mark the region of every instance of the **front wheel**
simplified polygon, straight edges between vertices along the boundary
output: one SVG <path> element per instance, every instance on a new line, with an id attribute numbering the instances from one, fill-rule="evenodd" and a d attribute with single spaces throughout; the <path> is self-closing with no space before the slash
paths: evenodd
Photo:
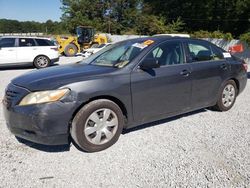
<path id="1" fill-rule="evenodd" d="M 115 143 L 118 139 L 122 131 L 124 123 L 124 119 L 123 114 L 121 110 L 117 104 L 109 100 L 103 99 L 99 99 L 101 100 L 96 100 L 89 103 L 84 106 L 76 115 L 73 120 L 70 132 L 72 137 L 74 141 L 79 147 L 85 151 L 90 152 L 95 152 L 103 150 L 109 147 Z"/>
<path id="2" fill-rule="evenodd" d="M 222 111 L 226 111 L 230 110 L 233 106 L 236 100 L 238 90 L 236 84 L 233 80 L 228 80 L 224 85 L 220 93 L 219 98 L 216 105 L 213 107 L 217 110 Z"/>

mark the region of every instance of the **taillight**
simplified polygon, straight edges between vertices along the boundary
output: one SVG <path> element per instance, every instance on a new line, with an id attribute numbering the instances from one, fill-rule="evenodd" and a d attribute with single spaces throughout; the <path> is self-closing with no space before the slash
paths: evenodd
<path id="1" fill-rule="evenodd" d="M 58 48 L 56 47 L 53 47 L 49 49 L 53 50 L 58 51 Z"/>
<path id="2" fill-rule="evenodd" d="M 230 46 L 229 48 L 229 52 L 234 53 L 242 53 L 244 50 L 244 46 L 241 44 L 236 44 L 238 45 Z"/>
<path id="3" fill-rule="evenodd" d="M 248 64 L 244 62 L 242 65 L 243 65 L 245 71 L 247 72 L 248 70 Z"/>

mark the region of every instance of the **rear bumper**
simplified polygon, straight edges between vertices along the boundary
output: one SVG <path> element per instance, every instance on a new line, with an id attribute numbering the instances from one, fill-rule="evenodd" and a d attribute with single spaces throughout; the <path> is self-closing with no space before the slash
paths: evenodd
<path id="1" fill-rule="evenodd" d="M 238 94 L 242 93 L 242 92 L 245 88 L 247 84 L 248 76 L 247 78 L 247 73 L 245 74 L 241 74 L 237 79 L 239 82 L 239 89 Z"/>
<path id="2" fill-rule="evenodd" d="M 59 61 L 59 57 L 57 58 L 55 58 L 51 59 L 51 63 L 54 63 Z"/>

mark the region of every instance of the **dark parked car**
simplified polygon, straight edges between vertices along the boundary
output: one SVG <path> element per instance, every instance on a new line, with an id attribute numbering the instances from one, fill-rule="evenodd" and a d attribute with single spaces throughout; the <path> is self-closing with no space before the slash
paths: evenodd
<path id="1" fill-rule="evenodd" d="M 8 85 L 3 103 L 5 116 L 7 125 L 11 132 L 17 136 L 34 142 L 51 145 L 66 144 L 71 137 L 79 147 L 86 151 L 93 152 L 102 150 L 109 147 L 117 141 L 123 129 L 130 128 L 142 124 L 207 107 L 213 107 L 221 111 L 227 111 L 234 105 L 236 98 L 245 88 L 247 80 L 247 67 L 245 63 L 214 45 L 206 41 L 187 38 L 169 37 L 152 37 L 129 40 L 117 43 L 104 49 L 82 62 L 74 65 L 60 66 L 31 72 L 16 78 Z"/>

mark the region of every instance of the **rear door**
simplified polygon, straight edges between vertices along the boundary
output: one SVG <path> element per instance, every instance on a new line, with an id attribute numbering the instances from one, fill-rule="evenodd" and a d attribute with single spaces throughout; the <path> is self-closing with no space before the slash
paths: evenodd
<path id="1" fill-rule="evenodd" d="M 17 53 L 16 43 L 16 39 L 14 38 L 2 38 L 0 41 L 0 65 L 3 64 L 7 64 L 16 63 Z"/>
<path id="2" fill-rule="evenodd" d="M 192 82 L 192 92 L 191 103 L 193 108 L 205 107 L 210 105 L 216 102 L 218 93 L 223 81 L 228 75 L 229 64 L 227 63 L 226 59 L 224 59 L 222 51 L 214 45 L 204 41 L 193 40 L 189 40 L 185 45 L 189 63 L 191 67 L 192 71 L 191 77 L 193 81 Z"/>
<path id="3" fill-rule="evenodd" d="M 169 41 L 162 44 L 155 48 L 146 55 L 144 59 L 148 58 L 150 59 L 154 58 L 158 60 L 161 67 L 147 70 L 141 70 L 138 66 L 131 74 L 131 80 L 132 100 L 134 116 L 135 120 L 139 122 L 144 122 L 148 120 L 152 120 L 167 114 L 173 113 L 177 113 L 183 111 L 189 107 L 190 98 L 191 94 L 191 81 L 189 76 L 190 70 L 190 65 L 185 63 L 183 50 L 181 42 L 177 41 Z"/>
<path id="4" fill-rule="evenodd" d="M 18 41 L 18 47 L 19 45 L 17 52 L 17 61 L 20 62 L 33 62 L 33 61 L 37 54 L 37 50 L 38 50 L 35 42 L 33 38 L 19 38 Z"/>
<path id="5" fill-rule="evenodd" d="M 36 50 L 37 48 L 36 53 L 39 55 L 45 55 L 50 59 L 58 58 L 59 56 L 59 54 L 57 46 L 51 41 L 47 39 L 37 38 L 35 40 L 37 45 Z"/>

